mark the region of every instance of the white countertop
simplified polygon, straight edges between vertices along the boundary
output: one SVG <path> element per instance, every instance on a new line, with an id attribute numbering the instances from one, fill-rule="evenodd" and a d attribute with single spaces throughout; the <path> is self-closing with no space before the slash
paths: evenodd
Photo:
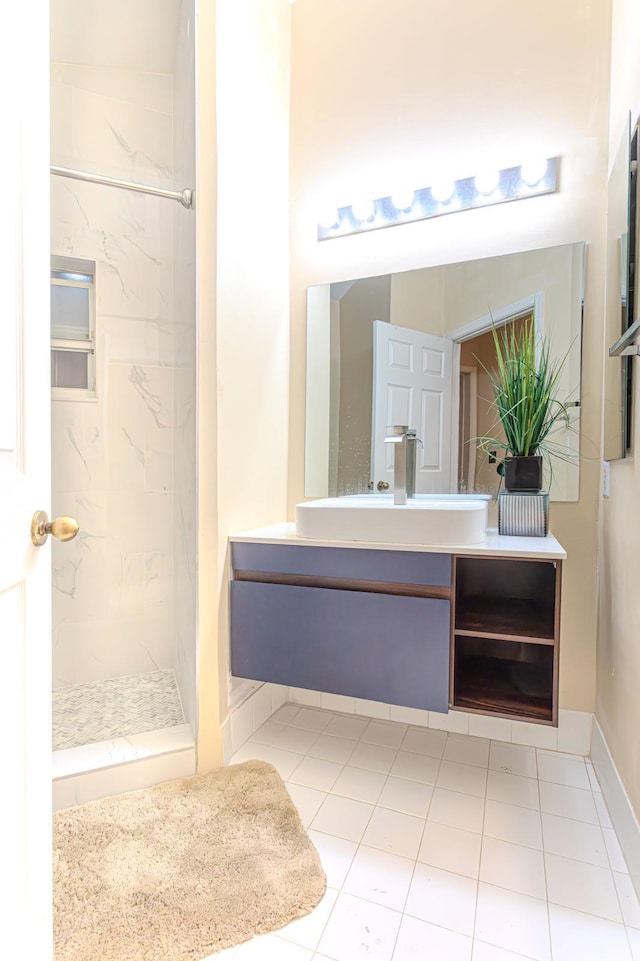
<path id="1" fill-rule="evenodd" d="M 305 546 L 318 547 L 336 547 L 343 548 L 448 553 L 462 555 L 493 555 L 565 560 L 567 556 L 565 551 L 553 535 L 549 534 L 545 537 L 520 537 L 499 535 L 496 529 L 489 529 L 485 540 L 481 543 L 470 545 L 459 545 L 453 544 L 433 546 L 427 545 L 384 543 L 361 541 L 315 539 L 300 537 L 296 534 L 296 526 L 294 522 L 283 522 L 269 526 L 241 532 L 230 535 L 230 542 Z"/>

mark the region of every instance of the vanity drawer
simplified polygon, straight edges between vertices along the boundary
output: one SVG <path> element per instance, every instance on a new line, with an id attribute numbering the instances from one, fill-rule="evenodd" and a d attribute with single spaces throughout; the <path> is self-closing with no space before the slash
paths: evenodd
<path id="1" fill-rule="evenodd" d="M 382 594 L 235 581 L 231 585 L 231 673 L 235 676 L 411 707 L 448 712 L 450 602 L 442 599 L 391 596 Z"/>
<path id="2" fill-rule="evenodd" d="M 233 570 L 373 581 L 382 582 L 450 587 L 452 577 L 452 562 L 450 554 L 372 549 L 358 549 L 323 547 L 309 547 L 294 545 L 273 545 L 249 543 L 231 543 Z"/>

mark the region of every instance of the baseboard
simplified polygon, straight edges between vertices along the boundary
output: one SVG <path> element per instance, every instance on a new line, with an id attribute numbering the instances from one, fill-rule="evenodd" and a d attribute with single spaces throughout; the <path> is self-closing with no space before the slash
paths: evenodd
<path id="1" fill-rule="evenodd" d="M 474 736 L 582 756 L 587 756 L 590 752 L 592 713 L 560 709 L 558 727 L 471 713 L 455 710 L 443 713 L 404 707 L 298 688 L 290 688 L 290 698 L 292 702 L 360 716 L 399 721 L 408 724 Z"/>
<path id="2" fill-rule="evenodd" d="M 223 736 L 223 764 L 228 765 L 231 758 L 239 749 L 264 722 L 289 699 L 289 688 L 281 685 L 263 683 L 236 705 L 230 705 L 230 711 L 222 726 Z"/>
<path id="3" fill-rule="evenodd" d="M 634 811 L 597 718 L 594 718 L 591 742 L 591 757 L 611 819 L 626 860 L 628 869 L 637 894 L 640 898 L 640 825 Z"/>

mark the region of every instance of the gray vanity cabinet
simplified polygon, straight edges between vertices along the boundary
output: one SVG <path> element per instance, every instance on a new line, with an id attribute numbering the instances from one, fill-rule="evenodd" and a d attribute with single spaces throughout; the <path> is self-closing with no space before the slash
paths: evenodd
<path id="1" fill-rule="evenodd" d="M 233 579 L 231 585 L 231 672 L 235 676 L 447 713 L 449 696 L 451 556 L 446 554 L 341 548 L 232 543 Z"/>

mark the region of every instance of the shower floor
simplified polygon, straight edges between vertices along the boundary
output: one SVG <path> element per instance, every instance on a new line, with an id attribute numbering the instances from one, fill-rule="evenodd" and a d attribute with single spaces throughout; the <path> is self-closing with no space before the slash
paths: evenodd
<path id="1" fill-rule="evenodd" d="M 169 669 L 137 675 L 119 677 L 55 690 L 53 694 L 53 750 L 57 751 L 185 724 L 185 720 L 173 670 Z"/>

